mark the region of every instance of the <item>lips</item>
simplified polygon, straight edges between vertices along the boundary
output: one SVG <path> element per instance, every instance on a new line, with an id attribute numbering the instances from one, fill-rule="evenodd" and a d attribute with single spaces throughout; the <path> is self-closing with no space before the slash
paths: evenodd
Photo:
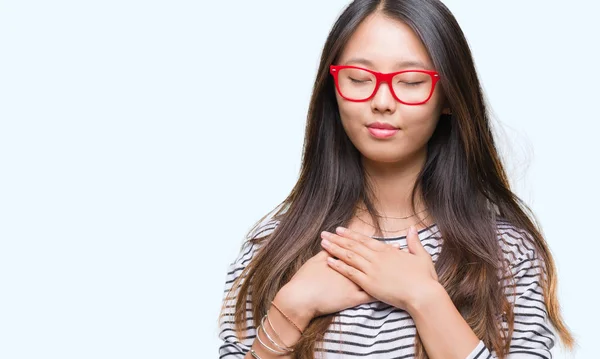
<path id="1" fill-rule="evenodd" d="M 391 137 L 395 135 L 395 134 L 399 132 L 399 129 L 384 129 L 372 127 L 368 127 L 368 130 L 371 135 L 375 138 L 379 139 L 383 139 Z"/>
<path id="2" fill-rule="evenodd" d="M 399 130 L 399 128 L 387 123 L 380 122 L 376 122 L 368 125 L 367 126 L 369 133 L 375 138 L 379 139 L 383 139 L 391 137 L 395 135 Z"/>
<path id="3" fill-rule="evenodd" d="M 399 128 L 392 125 L 388 123 L 379 122 L 375 122 L 368 125 L 366 126 L 373 129 L 392 130 L 398 130 Z"/>

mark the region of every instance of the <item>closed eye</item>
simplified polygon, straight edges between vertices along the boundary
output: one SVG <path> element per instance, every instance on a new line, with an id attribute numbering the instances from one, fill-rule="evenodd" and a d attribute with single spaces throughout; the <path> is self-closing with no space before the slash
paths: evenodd
<path id="1" fill-rule="evenodd" d="M 348 78 L 352 81 L 350 82 L 357 83 L 361 83 L 370 82 L 370 80 L 359 80 L 352 78 Z"/>

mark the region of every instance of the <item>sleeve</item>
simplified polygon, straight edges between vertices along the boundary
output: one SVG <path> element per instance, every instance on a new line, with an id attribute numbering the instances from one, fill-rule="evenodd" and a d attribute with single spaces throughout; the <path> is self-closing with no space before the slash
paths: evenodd
<path id="1" fill-rule="evenodd" d="M 537 256 L 532 243 L 527 244 L 526 240 L 514 234 L 515 232 L 506 232 L 508 239 L 505 253 L 511 253 L 509 270 L 514 280 L 503 280 L 504 291 L 513 307 L 514 317 L 514 327 L 507 359 L 526 358 L 539 358 L 552 359 L 551 349 L 555 343 L 555 335 L 551 328 L 544 299 L 541 283 L 543 272 L 543 261 Z M 489 350 L 481 340 L 466 359 L 497 358 L 494 351 Z M 504 329 L 508 334 L 508 327 L 505 317 L 501 321 Z"/>
<path id="2" fill-rule="evenodd" d="M 235 331 L 234 315 L 238 289 L 234 290 L 232 296 L 227 300 L 227 296 L 233 285 L 234 281 L 238 279 L 248 264 L 253 258 L 262 244 L 256 244 L 250 241 L 248 238 L 261 237 L 271 233 L 278 223 L 269 222 L 258 227 L 245 240 L 241 246 L 239 253 L 233 262 L 229 264 L 225 280 L 223 299 L 223 303 L 222 315 L 219 316 L 219 332 L 218 336 L 221 340 L 221 344 L 219 348 L 219 358 L 233 359 L 236 358 L 242 359 L 250 349 L 256 337 L 256 328 L 252 310 L 251 293 L 249 293 L 246 299 L 246 321 L 243 327 L 243 337 L 238 337 Z"/>
<path id="3" fill-rule="evenodd" d="M 240 252 L 234 262 L 229 265 L 226 276 L 223 298 L 223 307 L 222 314 L 219 318 L 219 337 L 222 342 L 219 348 L 219 358 L 243 358 L 250 349 L 257 333 L 252 315 L 251 298 L 249 294 L 246 303 L 246 322 L 244 326 L 245 332 L 245 337 L 238 337 L 235 331 L 234 318 L 235 307 L 238 290 L 234 291 L 235 294 L 227 301 L 227 295 L 232 287 L 234 281 L 238 279 L 247 264 L 252 258 L 255 252 L 255 245 L 248 241 L 245 241 L 242 246 Z"/>

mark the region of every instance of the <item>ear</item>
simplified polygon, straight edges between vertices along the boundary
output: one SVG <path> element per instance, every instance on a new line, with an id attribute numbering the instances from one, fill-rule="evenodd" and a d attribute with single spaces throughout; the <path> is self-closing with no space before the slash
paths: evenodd
<path id="1" fill-rule="evenodd" d="M 442 109 L 441 114 L 446 115 L 452 115 L 451 105 L 445 95 L 443 96 L 442 105 Z"/>

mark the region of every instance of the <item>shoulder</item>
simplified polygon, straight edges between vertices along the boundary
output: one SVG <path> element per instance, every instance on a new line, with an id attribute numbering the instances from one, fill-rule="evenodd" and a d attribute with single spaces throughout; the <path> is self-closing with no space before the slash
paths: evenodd
<path id="1" fill-rule="evenodd" d="M 520 260 L 528 258 L 532 259 L 538 257 L 536 242 L 530 232 L 511 223 L 502 219 L 496 222 L 496 232 L 500 247 L 505 257 L 511 264 L 515 264 Z"/>
<path id="2" fill-rule="evenodd" d="M 254 227 L 249 230 L 240 246 L 238 254 L 234 261 L 230 265 L 230 271 L 235 270 L 243 269 L 247 264 L 255 255 L 260 248 L 264 245 L 264 238 L 272 234 L 281 221 L 273 218 L 264 220 L 258 222 Z"/>
<path id="3" fill-rule="evenodd" d="M 234 283 L 239 279 L 241 280 L 240 285 L 247 278 L 246 269 L 264 243 L 256 240 L 266 237 L 268 234 L 272 233 L 278 224 L 278 221 L 269 220 L 257 224 L 251 229 L 242 242 L 237 255 L 232 261 L 230 261 L 227 269 L 224 292 L 227 294 L 232 290 L 237 293 L 239 286 L 234 287 Z"/>
<path id="4" fill-rule="evenodd" d="M 268 218 L 260 221 L 251 229 L 246 237 L 246 240 L 255 240 L 269 235 L 273 233 L 273 232 L 280 223 L 279 219 L 272 218 Z"/>
<path id="5" fill-rule="evenodd" d="M 497 221 L 497 235 L 504 262 L 499 274 L 504 278 L 511 278 L 519 282 L 535 280 L 539 284 L 538 279 L 546 278 L 547 270 L 545 261 L 543 255 L 539 252 L 543 244 L 536 243 L 536 240 L 529 231 L 506 221 Z"/>

